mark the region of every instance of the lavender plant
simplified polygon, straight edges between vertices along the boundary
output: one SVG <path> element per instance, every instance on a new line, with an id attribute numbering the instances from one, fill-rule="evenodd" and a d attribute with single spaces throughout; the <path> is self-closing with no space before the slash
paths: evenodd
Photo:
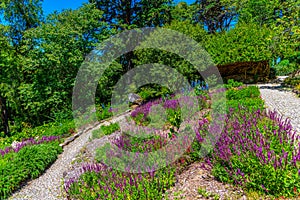
<path id="1" fill-rule="evenodd" d="M 292 126 L 288 120 L 284 120 L 275 112 L 267 112 L 259 110 L 255 112 L 237 112 L 233 109 L 230 109 L 230 113 L 226 117 L 226 125 L 218 142 L 217 142 L 211 157 L 213 168 L 213 174 L 221 181 L 233 183 L 242 186 L 250 191 L 253 190 L 276 196 L 295 196 L 299 194 L 300 190 L 300 145 L 299 141 L 300 137 L 292 130 Z M 201 129 L 201 135 L 196 137 L 199 143 L 203 143 L 203 136 L 207 133 Z"/>
<path id="2" fill-rule="evenodd" d="M 20 150 L 26 146 L 32 145 L 36 145 L 44 143 L 47 143 L 60 140 L 62 138 L 59 136 L 43 136 L 40 140 L 36 140 L 33 138 L 28 139 L 24 140 L 21 142 L 17 142 L 16 144 L 9 147 L 6 147 L 4 150 L 0 149 L 0 153 L 2 156 L 2 157 L 6 154 L 11 153 L 9 152 L 14 152 L 16 153 L 20 151 Z"/>
<path id="3" fill-rule="evenodd" d="M 81 173 L 77 174 L 77 176 L 65 181 L 64 188 L 69 198 L 82 199 L 134 199 L 138 200 L 149 199 L 162 199 L 164 190 L 174 184 L 174 168 L 168 167 L 155 172 L 150 170 L 148 173 L 138 173 L 134 174 L 126 172 L 117 171 L 102 164 L 83 164 Z"/>

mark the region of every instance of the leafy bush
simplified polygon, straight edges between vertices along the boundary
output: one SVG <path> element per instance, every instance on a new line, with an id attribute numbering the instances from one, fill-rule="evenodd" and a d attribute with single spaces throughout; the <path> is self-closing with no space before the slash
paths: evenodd
<path id="1" fill-rule="evenodd" d="M 274 66 L 272 67 L 275 69 L 276 75 L 281 76 L 289 75 L 290 74 L 297 70 L 297 67 L 295 63 L 290 63 L 290 61 L 288 60 L 282 60 L 281 62 Z"/>
<path id="2" fill-rule="evenodd" d="M 251 111 L 261 109 L 259 110 L 263 110 L 264 108 L 264 101 L 260 98 L 245 98 L 247 99 L 229 100 L 226 102 L 227 106 L 227 112 L 231 111 L 229 110 L 231 109 L 236 110 L 234 111 L 239 112 L 239 110 L 241 110 L 240 112 L 243 112 L 243 108 L 247 108 Z"/>
<path id="3" fill-rule="evenodd" d="M 109 135 L 113 133 L 118 130 L 120 130 L 120 127 L 118 123 L 113 123 L 107 126 L 102 125 L 104 126 L 102 126 L 98 129 L 92 131 L 92 139 L 96 139 L 100 138 L 105 135 Z"/>
<path id="4" fill-rule="evenodd" d="M 36 140 L 33 138 L 28 139 L 24 140 L 21 142 L 14 143 L 10 146 L 6 147 L 4 150 L 0 149 L 0 154 L 3 156 L 11 152 L 18 152 L 23 148 L 26 146 L 42 144 L 43 143 L 51 142 L 55 141 L 59 141 L 61 140 L 59 136 L 43 136 L 40 140 Z"/>
<path id="5" fill-rule="evenodd" d="M 20 132 L 15 133 L 11 136 L 10 137 L 0 138 L 0 148 L 3 148 L 10 145 L 14 141 L 20 141 L 25 140 L 29 138 L 42 138 L 42 136 L 63 136 L 65 137 L 70 135 L 74 133 L 75 131 L 75 125 L 73 121 L 74 120 L 69 120 L 62 123 L 56 123 L 58 122 L 46 124 L 45 125 L 33 128 L 27 128 Z"/>
<path id="6" fill-rule="evenodd" d="M 238 62 L 253 61 L 260 61 L 265 60 L 269 61 L 273 59 L 274 55 L 270 48 L 266 48 L 264 47 L 269 46 L 273 43 L 272 39 L 274 36 L 274 32 L 270 29 L 266 27 L 262 27 L 258 25 L 251 23 L 239 23 L 235 28 L 228 31 L 213 35 L 209 38 L 207 40 L 205 44 L 205 48 L 212 57 L 215 64 L 226 64 Z"/>
<path id="7" fill-rule="evenodd" d="M 5 155 L 4 157 L 0 158 L 0 195 L 1 199 L 6 198 L 14 191 L 19 188 L 20 184 L 27 180 L 36 178 L 45 171 L 46 168 L 56 160 L 58 155 L 62 152 L 62 147 L 60 147 L 58 142 L 53 142 L 49 143 L 41 144 L 39 145 L 27 146 L 23 148 L 17 153 L 10 153 Z"/>
<path id="8" fill-rule="evenodd" d="M 226 82 L 228 83 L 224 85 L 226 87 L 224 88 L 230 89 L 237 88 L 244 85 L 242 82 L 236 81 L 234 79 L 230 79 Z"/>
<path id="9" fill-rule="evenodd" d="M 113 133 L 118 130 L 120 130 L 120 127 L 118 123 L 113 123 L 107 126 L 102 126 L 100 127 L 102 131 L 104 134 L 105 135 L 109 135 Z"/>
<path id="10" fill-rule="evenodd" d="M 260 93 L 258 87 L 254 86 L 250 86 L 243 88 L 239 90 L 240 89 L 230 89 L 226 91 L 226 96 L 228 100 L 236 100 L 250 98 L 256 98 L 260 97 Z"/>
<path id="11" fill-rule="evenodd" d="M 168 88 L 154 84 L 150 85 L 144 86 L 138 89 L 137 93 L 141 96 L 143 100 L 147 101 L 159 98 L 165 96 L 170 95 L 172 94 L 170 90 Z"/>
<path id="12" fill-rule="evenodd" d="M 116 145 L 127 151 L 132 152 L 139 152 L 143 153 L 146 152 L 150 152 L 155 151 L 161 148 L 165 145 L 167 141 L 166 138 L 161 137 L 161 136 L 155 135 L 151 136 L 149 133 L 149 136 L 146 138 L 133 137 L 125 133 L 123 133 L 120 138 L 114 141 L 115 145 Z"/>
<path id="13" fill-rule="evenodd" d="M 300 76 L 296 77 L 292 77 L 294 78 L 289 77 L 284 80 L 284 84 L 290 86 L 294 87 L 300 84 Z"/>
<path id="14" fill-rule="evenodd" d="M 97 129 L 92 131 L 92 135 L 91 139 L 93 140 L 94 139 L 98 139 L 102 137 L 103 135 L 103 133 L 101 129 Z"/>
<path id="15" fill-rule="evenodd" d="M 112 113 L 111 110 L 110 105 L 105 106 L 103 103 L 101 106 L 97 106 L 96 108 L 96 112 L 97 120 L 100 121 L 106 119 L 110 117 L 112 117 Z"/>
<path id="16" fill-rule="evenodd" d="M 230 86 L 227 92 L 228 101 L 226 102 L 227 106 L 227 114 L 225 120 L 225 126 L 212 152 L 207 155 L 211 162 L 213 175 L 221 181 L 231 183 L 243 187 L 249 191 L 253 191 L 277 197 L 282 196 L 289 197 L 298 196 L 300 192 L 299 186 L 300 174 L 300 156 L 300 150 L 294 148 L 294 144 L 299 143 L 299 139 L 288 121 L 283 121 L 281 117 L 274 112 L 265 113 L 263 100 L 259 96 L 259 91 L 257 87 L 240 87 L 238 88 Z M 210 144 L 210 137 L 206 137 L 210 134 L 207 121 L 199 120 L 199 127 L 196 131 L 196 140 L 192 144 L 192 150 L 190 154 L 192 160 L 196 160 L 200 158 L 206 150 L 205 144 Z M 221 101 L 218 105 L 222 105 Z"/>

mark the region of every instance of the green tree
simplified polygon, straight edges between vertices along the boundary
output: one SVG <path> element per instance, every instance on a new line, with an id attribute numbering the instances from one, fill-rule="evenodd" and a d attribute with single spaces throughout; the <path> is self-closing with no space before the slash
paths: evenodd
<path id="1" fill-rule="evenodd" d="M 24 40 L 24 35 L 26 31 L 36 27 L 43 21 L 41 1 L 37 0 L 7 0 L 1 2 L 0 10 L 3 21 L 4 27 L 1 31 L 1 36 L 8 42 L 7 45 L 4 45 L 4 51 L 10 49 L 9 54 L 14 58 L 8 62 L 5 58 L 1 63 L 3 66 L 3 71 L 4 71 L 2 75 L 4 79 L 1 86 L 7 88 L 2 90 L 4 94 L 1 95 L 2 101 L 2 110 L 7 109 L 5 120 L 13 116 L 7 116 L 7 113 L 14 116 L 19 115 L 23 113 L 23 109 L 20 105 L 20 99 L 18 95 L 18 88 L 22 82 L 24 82 L 26 77 L 26 73 L 24 71 L 24 65 L 28 51 L 28 50 L 34 47 L 29 43 Z M 10 123 L 4 122 L 2 123 L 6 126 Z M 18 119 L 13 121 L 19 121 Z M 6 127 L 4 130 L 8 130 Z"/>
<path id="2" fill-rule="evenodd" d="M 98 9 L 104 11 L 103 18 L 111 27 L 115 27 L 118 31 L 129 30 L 135 28 L 151 27 L 162 26 L 168 24 L 171 20 L 172 0 L 121 0 L 123 1 L 115 0 L 89 0 L 90 3 L 94 3 Z M 133 61 L 135 55 L 131 52 L 130 52 L 126 54 L 119 57 L 118 61 L 122 66 L 124 73 L 135 67 Z"/>
<path id="3" fill-rule="evenodd" d="M 238 13 L 239 17 L 239 23 L 249 23 L 249 22 L 257 24 L 262 27 L 266 26 L 272 30 L 276 33 L 272 39 L 278 44 L 274 52 L 274 57 L 279 57 L 282 59 L 288 59 L 293 62 L 295 61 L 299 53 L 300 39 L 300 2 L 296 0 L 273 0 L 269 1 L 265 0 L 244 0 L 240 1 L 230 0 L 222 0 L 229 5 L 235 7 Z"/>
<path id="4" fill-rule="evenodd" d="M 162 26 L 170 22 L 171 18 L 170 14 L 171 10 L 172 0 L 126 0 L 128 1 L 122 0 L 123 1 L 115 0 L 89 0 L 90 3 L 94 3 L 98 9 L 104 12 L 103 16 L 106 22 L 120 30 L 130 29 L 139 27 L 152 26 Z"/>
<path id="5" fill-rule="evenodd" d="M 39 26 L 30 28 L 22 31 L 22 37 L 19 42 L 13 43 L 9 34 L 11 29 L 11 24 L 6 26 L 2 25 L 0 37 L 1 43 L 0 77 L 1 117 L 1 124 L 7 133 L 7 117 L 4 118 L 3 110 L 10 114 L 10 120 L 14 122 L 14 128 L 19 128 L 11 131 L 18 131 L 25 126 L 34 126 L 39 125 L 50 120 L 54 120 L 59 117 L 69 117 L 71 112 L 72 98 L 72 92 L 77 72 L 86 55 L 95 48 L 99 42 L 108 37 L 115 31 L 107 28 L 107 24 L 99 19 L 103 13 L 92 5 L 86 4 L 77 10 L 67 10 L 61 13 L 52 13 L 45 22 L 41 22 Z"/>
<path id="6" fill-rule="evenodd" d="M 43 15 L 42 4 L 43 0 L 9 0 L 2 2 L 1 10 L 3 14 L 3 17 L 5 20 L 10 26 L 8 33 L 7 33 L 9 38 L 10 38 L 14 46 L 16 46 L 20 47 L 22 42 L 23 36 L 24 31 L 25 31 L 32 28 L 38 27 L 43 20 Z"/>
<path id="7" fill-rule="evenodd" d="M 180 21 L 184 21 L 186 20 L 193 21 L 194 18 L 196 13 L 196 6 L 194 5 L 189 5 L 185 2 L 180 2 L 175 6 L 174 7 L 171 12 L 172 18 L 172 22 L 173 20 Z"/>
<path id="8" fill-rule="evenodd" d="M 179 56 L 173 53 L 168 52 L 155 49 L 144 49 L 135 51 L 136 58 L 134 61 L 136 65 L 140 65 L 150 63 L 156 63 L 168 66 L 174 68 L 188 80 L 192 80 L 201 79 L 201 76 L 193 66 L 193 65 Z M 199 43 L 203 48 L 207 37 L 207 32 L 198 24 L 192 24 L 192 22 L 188 20 L 183 21 L 179 21 L 173 20 L 170 25 L 163 26 L 165 28 L 170 29 L 181 33 L 190 37 Z M 169 43 L 176 51 L 180 49 L 184 50 L 184 45 L 181 41 L 177 41 L 174 37 L 174 41 L 170 42 L 172 39 L 168 38 Z M 153 33 L 150 38 L 155 38 L 153 42 L 158 42 L 163 40 L 164 34 L 160 35 L 159 33 Z M 198 53 L 196 51 L 195 54 L 189 56 L 192 57 Z M 201 55 L 201 52 L 198 52 L 199 56 Z M 157 73 L 156 71 L 151 73 Z"/>
<path id="9" fill-rule="evenodd" d="M 265 60 L 270 61 L 276 57 L 273 52 L 277 49 L 276 43 L 272 39 L 276 33 L 269 28 L 265 27 L 261 27 L 257 24 L 253 24 L 239 23 L 235 28 L 227 32 L 219 33 L 215 35 L 211 35 L 207 40 L 205 47 L 214 60 L 215 64 L 227 64 L 236 62 L 253 61 L 263 61 Z"/>
<path id="10" fill-rule="evenodd" d="M 236 11 L 234 7 L 229 5 L 225 2 L 221 0 L 196 0 L 194 4 L 193 4 L 196 8 L 196 12 L 194 18 L 195 21 L 206 27 L 209 33 L 215 33 L 218 31 L 224 31 L 229 30 L 229 29 L 234 21 L 237 20 L 237 15 Z"/>
<path id="11" fill-rule="evenodd" d="M 11 100 L 12 95 L 11 94 L 12 91 L 10 87 L 12 81 L 11 72 L 11 66 L 13 54 L 11 46 L 10 46 L 8 41 L 4 34 L 4 30 L 9 28 L 3 25 L 0 25 L 1 29 L 0 38 L 0 43 L 1 47 L 0 52 L 0 115 L 1 119 L 0 123 L 3 131 L 5 135 L 8 135 L 10 130 L 9 127 L 9 115 L 8 117 L 9 110 L 7 102 L 7 98 Z"/>
<path id="12" fill-rule="evenodd" d="M 107 29 L 107 24 L 98 18 L 102 16 L 102 11 L 96 9 L 94 5 L 87 4 L 76 10 L 67 10 L 61 13 L 55 13 L 50 15 L 46 22 L 39 27 L 26 32 L 25 38 L 36 47 L 29 52 L 29 59 L 27 63 L 28 82 L 24 82 L 19 88 L 19 93 L 22 100 L 22 105 L 25 106 L 27 116 L 31 116 L 31 122 L 33 119 L 38 123 L 42 123 L 43 121 L 56 118 L 59 113 L 71 113 L 72 97 L 72 92 L 76 76 L 79 68 L 87 55 L 96 47 L 98 43 L 107 38 L 114 30 Z"/>

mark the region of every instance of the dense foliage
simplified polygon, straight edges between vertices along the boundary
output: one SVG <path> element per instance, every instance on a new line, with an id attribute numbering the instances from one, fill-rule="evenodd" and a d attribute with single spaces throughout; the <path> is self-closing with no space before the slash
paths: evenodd
<path id="1" fill-rule="evenodd" d="M 24 127 L 41 125 L 45 122 L 71 117 L 71 105 L 72 91 L 77 71 L 85 57 L 97 44 L 110 36 L 123 30 L 148 26 L 153 27 L 163 27 L 184 33 L 199 42 L 209 53 L 216 64 L 223 64 L 241 61 L 257 61 L 266 60 L 274 63 L 279 56 L 283 62 L 276 68 L 282 73 L 290 72 L 299 68 L 299 6 L 297 1 L 254 1 L 250 0 L 236 1 L 229 0 L 215 1 L 197 1 L 190 5 L 183 2 L 176 4 L 172 0 L 150 1 L 102 1 L 92 0 L 76 10 L 66 10 L 60 13 L 56 12 L 47 16 L 43 15 L 41 1 L 34 1 L 8 0 L 1 3 L 2 21 L 0 39 L 1 46 L 0 79 L 1 124 L 2 130 L 6 135 L 21 131 Z M 109 103 L 112 88 L 121 75 L 138 65 L 155 61 L 175 68 L 190 80 L 201 78 L 189 63 L 176 55 L 156 50 L 132 52 L 120 57 L 101 78 L 97 90 L 96 103 Z"/>
<path id="2" fill-rule="evenodd" d="M 72 116 L 72 95 L 77 73 L 83 62 L 99 43 L 125 30 L 147 27 L 161 27 L 179 32 L 196 41 L 204 50 L 193 51 L 183 41 L 163 35 L 158 31 L 152 31 L 140 45 L 146 47 L 166 41 L 173 44 L 169 47 L 177 50 L 172 53 L 161 50 L 148 48 L 135 50 L 119 57 L 111 64 L 99 79 L 95 99 L 95 109 L 97 120 L 102 120 L 112 116 L 111 100 L 115 84 L 130 70 L 145 64 L 154 63 L 168 66 L 181 74 L 191 85 L 193 89 L 179 88 L 172 89 L 156 84 L 151 84 L 134 89 L 143 99 L 144 104 L 138 107 L 131 113 L 130 122 L 141 126 L 162 127 L 167 134 L 146 139 L 133 139 L 124 133 L 113 143 L 133 152 L 148 152 L 156 150 L 179 135 L 178 128 L 182 121 L 182 112 L 178 103 L 184 99 L 184 93 L 192 94 L 198 103 L 197 109 L 189 116 L 192 117 L 211 108 L 217 110 L 226 106 L 226 125 L 213 153 L 207 157 L 215 175 L 220 181 L 229 182 L 254 191 L 275 196 L 299 196 L 299 151 L 293 148 L 293 143 L 300 139 L 293 134 L 289 123 L 281 120 L 277 114 L 264 112 L 264 104 L 257 87 L 246 87 L 242 84 L 231 80 L 225 85 L 227 102 L 220 100 L 212 104 L 209 84 L 202 82 L 203 78 L 188 59 L 203 57 L 211 57 L 214 63 L 197 63 L 203 71 L 213 64 L 226 64 L 249 61 L 268 61 L 279 75 L 287 75 L 299 69 L 300 24 L 299 15 L 300 3 L 296 0 L 218 0 L 196 1 L 189 5 L 184 2 L 176 3 L 172 0 L 90 0 L 77 9 L 51 13 L 47 17 L 43 13 L 41 0 L 7 0 L 0 3 L 0 172 L 0 198 L 6 198 L 25 181 L 38 177 L 52 163 L 62 151 L 59 142 L 76 132 Z M 165 190 L 174 184 L 177 167 L 200 159 L 201 147 L 205 146 L 204 137 L 212 117 L 209 112 L 202 115 L 196 128 L 196 139 L 183 157 L 171 165 L 154 172 L 133 174 L 128 171 L 122 172 L 111 169 L 100 163 L 94 165 L 84 164 L 81 175 L 64 183 L 66 194 L 77 199 L 113 198 L 128 199 L 161 199 Z M 159 77 L 172 86 L 176 86 L 179 77 L 171 77 L 165 68 L 152 68 L 147 71 L 148 77 Z M 111 124 L 93 132 L 93 140 L 120 130 L 119 124 Z M 300 82 L 298 77 L 286 79 L 285 83 L 294 87 L 300 91 Z M 101 149 L 97 150 L 97 160 L 108 159 Z M 86 125 L 92 120 L 87 117 L 81 120 L 81 125 Z M 180 54 L 188 51 L 187 61 Z M 157 111 L 166 110 L 158 115 L 152 113 Z M 114 47 L 119 44 L 110 44 Z"/>
<path id="3" fill-rule="evenodd" d="M 58 142 L 51 142 L 47 143 L 42 143 L 38 145 L 32 145 L 26 146 L 16 153 L 9 153 L 1 156 L 0 161 L 0 169 L 2 173 L 0 175 L 0 182 L 1 186 L 0 193 L 1 198 L 7 198 L 14 191 L 19 188 L 21 184 L 28 180 L 36 178 L 44 172 L 46 168 L 56 160 L 58 155 L 62 152 L 62 148 L 58 144 Z"/>

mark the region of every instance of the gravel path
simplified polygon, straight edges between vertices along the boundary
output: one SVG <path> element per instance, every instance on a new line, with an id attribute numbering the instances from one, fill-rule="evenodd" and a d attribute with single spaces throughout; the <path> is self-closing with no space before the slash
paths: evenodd
<path id="1" fill-rule="evenodd" d="M 284 119 L 289 118 L 293 127 L 295 131 L 300 132 L 300 98 L 290 91 L 281 88 L 279 84 L 266 84 L 262 85 L 257 85 L 260 89 L 262 99 L 264 100 L 267 107 L 267 109 L 275 110 L 282 115 Z"/>
<path id="2" fill-rule="evenodd" d="M 61 182 L 63 177 L 63 173 L 68 169 L 71 164 L 72 160 L 79 154 L 80 150 L 88 141 L 90 137 L 93 130 L 98 129 L 101 125 L 105 124 L 105 125 L 109 122 L 104 122 L 88 129 L 81 135 L 75 140 L 64 147 L 64 151 L 52 165 L 47 169 L 45 173 L 38 178 L 31 181 L 25 184 L 20 190 L 15 192 L 9 199 L 20 200 L 53 200 L 64 199 L 61 194 Z M 112 119 L 109 123 L 115 123 L 115 122 L 123 120 L 125 116 L 129 115 L 130 113 L 125 114 Z"/>

